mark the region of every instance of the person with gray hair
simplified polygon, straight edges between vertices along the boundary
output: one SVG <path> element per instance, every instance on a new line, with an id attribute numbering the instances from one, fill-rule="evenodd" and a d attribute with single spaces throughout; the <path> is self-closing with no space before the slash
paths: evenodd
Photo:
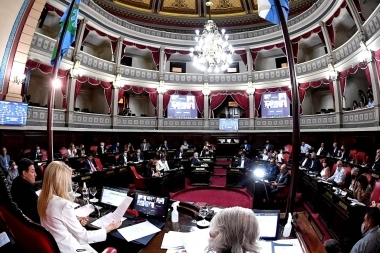
<path id="1" fill-rule="evenodd" d="M 209 253 L 258 253 L 260 249 L 258 240 L 259 238 L 259 226 L 258 221 L 253 211 L 250 209 L 239 207 L 231 207 L 219 211 L 213 218 L 210 225 L 210 232 L 209 245 L 207 251 Z"/>
<path id="2" fill-rule="evenodd" d="M 323 245 L 327 253 L 339 253 L 340 249 L 340 245 L 338 241 L 334 239 L 330 239 L 326 240 L 323 244 Z"/>

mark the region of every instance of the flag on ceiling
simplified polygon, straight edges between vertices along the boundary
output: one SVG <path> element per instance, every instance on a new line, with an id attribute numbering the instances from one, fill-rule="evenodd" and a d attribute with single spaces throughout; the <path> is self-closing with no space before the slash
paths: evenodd
<path id="1" fill-rule="evenodd" d="M 280 24 L 280 19 L 277 10 L 275 2 L 275 0 L 259 0 L 257 1 L 258 5 L 258 10 L 259 16 L 274 24 Z M 279 0 L 283 11 L 284 16 L 286 21 L 288 20 L 289 6 L 288 0 Z"/>
<path id="2" fill-rule="evenodd" d="M 58 66 L 60 65 L 63 56 L 68 50 L 73 42 L 75 41 L 77 29 L 78 19 L 80 0 L 73 0 L 66 10 L 61 18 L 59 23 L 61 28 L 58 37 L 57 41 L 54 48 L 51 60 L 52 67 L 57 56 L 59 57 Z M 57 52 L 58 48 L 58 44 L 60 39 L 63 39 L 62 46 L 60 52 Z M 64 25 L 66 21 L 67 18 L 69 18 L 66 31 L 63 31 Z M 71 11 L 70 13 L 70 9 L 71 7 Z"/>

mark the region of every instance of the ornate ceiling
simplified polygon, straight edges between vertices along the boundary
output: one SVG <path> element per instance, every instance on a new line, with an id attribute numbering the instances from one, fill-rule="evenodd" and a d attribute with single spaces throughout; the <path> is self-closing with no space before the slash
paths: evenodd
<path id="1" fill-rule="evenodd" d="M 206 19 L 207 11 L 205 4 L 206 0 L 94 0 L 94 2 L 113 14 L 130 22 L 148 27 L 152 27 L 160 29 L 179 31 L 192 30 L 202 27 Z M 238 31 L 259 29 L 270 24 L 257 16 L 257 0 L 213 0 L 213 5 L 211 8 L 211 16 L 218 24 L 218 26 L 229 27 L 229 32 L 233 28 L 235 32 Z M 309 8 L 309 7 L 318 0 L 290 0 L 290 16 L 295 15 L 300 13 Z"/>

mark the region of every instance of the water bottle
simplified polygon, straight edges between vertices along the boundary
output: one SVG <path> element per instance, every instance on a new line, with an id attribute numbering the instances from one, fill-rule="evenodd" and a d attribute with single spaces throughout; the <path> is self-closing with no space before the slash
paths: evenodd
<path id="1" fill-rule="evenodd" d="M 83 199 L 88 203 L 89 197 L 89 191 L 87 187 L 86 188 L 86 184 L 84 181 L 83 185 L 82 192 Z"/>

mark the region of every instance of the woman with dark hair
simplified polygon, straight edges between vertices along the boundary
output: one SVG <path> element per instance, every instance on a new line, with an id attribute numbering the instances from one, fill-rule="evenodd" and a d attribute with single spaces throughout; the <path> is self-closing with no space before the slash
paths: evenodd
<path id="1" fill-rule="evenodd" d="M 354 190 L 354 198 L 366 205 L 368 205 L 370 200 L 370 196 L 372 191 L 372 188 L 368 181 L 367 177 L 365 175 L 361 175 L 357 178 L 356 183 Z"/>
<path id="2" fill-rule="evenodd" d="M 352 110 L 356 110 L 359 109 L 359 106 L 357 101 L 355 100 L 354 99 L 353 104 Z"/>

